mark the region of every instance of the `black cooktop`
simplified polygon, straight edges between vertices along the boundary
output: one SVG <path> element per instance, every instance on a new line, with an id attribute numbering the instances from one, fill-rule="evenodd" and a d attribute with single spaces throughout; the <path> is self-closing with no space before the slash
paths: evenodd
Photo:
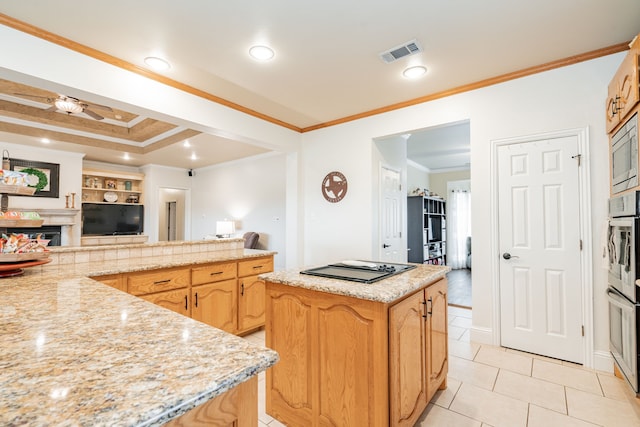
<path id="1" fill-rule="evenodd" d="M 366 261 L 344 261 L 340 263 L 331 264 L 306 270 L 299 272 L 303 274 L 364 283 L 372 283 L 410 270 L 416 267 L 415 265 Z"/>

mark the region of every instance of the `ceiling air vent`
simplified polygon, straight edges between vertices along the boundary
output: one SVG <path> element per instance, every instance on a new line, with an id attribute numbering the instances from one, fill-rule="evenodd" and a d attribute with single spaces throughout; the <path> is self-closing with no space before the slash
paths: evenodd
<path id="1" fill-rule="evenodd" d="M 415 54 L 422 51 L 422 49 L 415 38 L 414 40 L 408 42 L 381 53 L 380 54 L 381 59 L 386 63 L 390 63 L 395 61 L 403 57 Z"/>

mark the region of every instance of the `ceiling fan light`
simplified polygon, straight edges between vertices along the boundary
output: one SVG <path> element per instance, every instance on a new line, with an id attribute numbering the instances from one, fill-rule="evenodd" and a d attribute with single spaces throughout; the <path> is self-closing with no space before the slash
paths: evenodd
<path id="1" fill-rule="evenodd" d="M 77 102 L 73 100 L 64 98 L 66 99 L 56 99 L 54 103 L 56 108 L 67 113 L 80 113 L 83 111 L 83 107 Z"/>
<path id="2" fill-rule="evenodd" d="M 158 57 L 146 57 L 144 60 L 145 64 L 157 71 L 165 71 L 170 70 L 171 66 L 168 61 Z"/>
<path id="3" fill-rule="evenodd" d="M 257 45 L 250 47 L 249 52 L 250 56 L 255 59 L 261 61 L 267 61 L 273 58 L 275 54 L 273 50 L 267 46 L 261 45 Z"/>
<path id="4" fill-rule="evenodd" d="M 403 75 L 405 78 L 414 79 L 420 77 L 426 73 L 427 71 L 426 67 L 422 66 L 413 66 L 408 68 L 407 68 L 403 71 Z"/>

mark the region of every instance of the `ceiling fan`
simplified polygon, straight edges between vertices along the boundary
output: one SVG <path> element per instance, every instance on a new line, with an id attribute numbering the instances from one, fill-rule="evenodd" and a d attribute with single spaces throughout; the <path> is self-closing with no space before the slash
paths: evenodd
<path id="1" fill-rule="evenodd" d="M 48 103 L 52 105 L 48 110 L 51 111 L 55 111 L 59 110 L 68 114 L 74 114 L 83 113 L 91 117 L 96 120 L 103 120 L 104 117 L 90 109 L 91 108 L 104 109 L 102 110 L 113 111 L 110 107 L 98 104 L 90 104 L 73 97 L 60 94 L 55 98 L 19 93 L 15 93 L 14 95 L 39 99 L 44 99 Z"/>

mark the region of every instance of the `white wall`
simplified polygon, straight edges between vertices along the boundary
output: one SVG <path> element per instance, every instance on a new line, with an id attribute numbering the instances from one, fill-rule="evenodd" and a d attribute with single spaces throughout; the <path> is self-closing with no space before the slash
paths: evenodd
<path id="1" fill-rule="evenodd" d="M 246 231 L 254 231 L 260 233 L 259 248 L 277 251 L 274 261 L 276 270 L 284 269 L 287 249 L 285 245 L 286 200 L 287 156 L 283 154 L 270 154 L 196 170 L 192 189 L 193 231 L 193 239 L 201 239 L 210 234 L 215 234 L 215 223 L 219 220 L 227 219 L 236 221 L 236 237 L 241 237 Z"/>
<path id="2" fill-rule="evenodd" d="M 410 196 L 414 190 L 418 188 L 422 190 L 426 189 L 430 190 L 431 187 L 429 170 L 413 162 L 409 161 L 407 164 L 407 192 Z"/>
<path id="3" fill-rule="evenodd" d="M 429 176 L 431 185 L 430 190 L 445 199 L 448 199 L 448 182 L 452 181 L 469 180 L 470 178 L 470 170 L 463 171 L 457 171 L 437 173 L 433 173 Z"/>
<path id="4" fill-rule="evenodd" d="M 491 141 L 503 138 L 567 129 L 589 128 L 592 199 L 593 249 L 596 254 L 600 225 L 605 220 L 608 194 L 608 164 L 607 137 L 604 127 L 604 103 L 607 85 L 625 54 L 621 53 L 520 79 L 336 126 L 303 134 L 303 167 L 307 175 L 305 179 L 305 262 L 314 264 L 347 256 L 371 256 L 372 205 L 371 188 L 377 186 L 371 166 L 371 143 L 376 137 L 463 120 L 471 120 L 471 170 L 474 238 L 473 301 L 473 325 L 476 338 L 495 343 L 497 333 L 497 319 L 494 304 L 494 259 L 488 245 L 492 237 L 491 177 L 493 173 L 491 161 Z M 606 275 L 594 258 L 593 276 L 594 282 L 594 332 L 596 353 L 605 355 L 608 348 L 608 317 L 605 297 Z M 329 170 L 340 170 L 350 181 L 350 195 L 339 204 L 329 205 L 321 198 L 319 187 L 322 178 Z"/>

